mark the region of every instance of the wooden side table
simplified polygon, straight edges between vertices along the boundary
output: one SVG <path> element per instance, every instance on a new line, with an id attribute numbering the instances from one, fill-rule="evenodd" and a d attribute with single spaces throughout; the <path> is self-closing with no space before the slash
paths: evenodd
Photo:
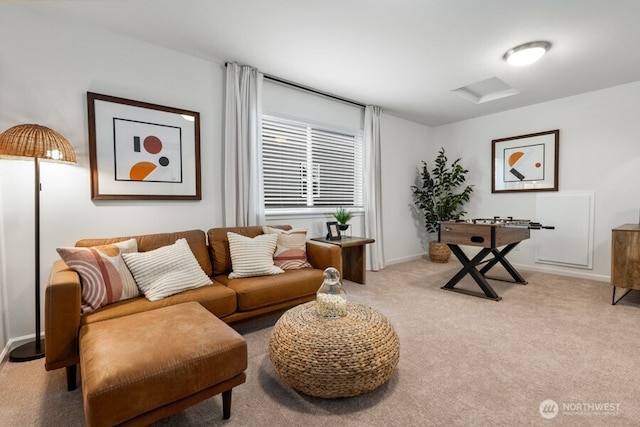
<path id="1" fill-rule="evenodd" d="M 640 290 L 640 224 L 626 224 L 612 229 L 611 272 L 611 284 L 613 287 L 612 304 L 614 305 L 627 295 L 633 289 Z M 628 290 L 620 298 L 616 300 L 616 287 L 627 288 Z"/>
<path id="2" fill-rule="evenodd" d="M 359 237 L 351 237 L 343 236 L 338 240 L 331 240 L 324 238 L 313 238 L 310 240 L 337 245 L 342 248 L 343 272 L 344 279 L 363 284 L 365 284 L 366 256 L 366 244 L 375 243 L 374 239 Z"/>

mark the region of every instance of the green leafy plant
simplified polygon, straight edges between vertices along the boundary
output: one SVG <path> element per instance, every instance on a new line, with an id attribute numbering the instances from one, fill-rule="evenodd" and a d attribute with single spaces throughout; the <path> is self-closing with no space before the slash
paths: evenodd
<path id="1" fill-rule="evenodd" d="M 468 202 L 473 189 L 473 185 L 467 185 L 462 191 L 458 190 L 465 183 L 468 170 L 461 166 L 459 158 L 448 166 L 444 148 L 441 148 L 435 160 L 435 166 L 430 170 L 426 162 L 422 160 L 422 167 L 418 170 L 420 185 L 411 186 L 414 205 L 423 212 L 427 232 L 434 232 L 438 231 L 438 221 L 460 220 L 466 212 L 462 209 L 465 202 Z"/>
<path id="2" fill-rule="evenodd" d="M 341 224 L 345 224 L 350 220 L 352 219 L 353 215 L 353 213 L 341 207 L 340 207 L 333 213 L 333 217 L 335 218 L 337 222 Z"/>

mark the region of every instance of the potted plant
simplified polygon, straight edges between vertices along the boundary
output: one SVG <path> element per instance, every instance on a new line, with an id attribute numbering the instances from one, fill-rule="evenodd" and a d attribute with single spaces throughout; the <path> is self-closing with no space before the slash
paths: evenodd
<path id="1" fill-rule="evenodd" d="M 342 231 L 347 230 L 349 226 L 348 222 L 353 218 L 353 213 L 341 207 L 339 207 L 333 214 L 333 216 L 339 224 L 338 228 Z"/>
<path id="2" fill-rule="evenodd" d="M 459 220 L 467 212 L 463 210 L 464 203 L 468 202 L 473 189 L 473 185 L 467 185 L 460 191 L 466 179 L 467 170 L 460 163 L 460 157 L 448 166 L 444 148 L 441 148 L 435 160 L 435 166 L 431 170 L 426 162 L 422 160 L 422 168 L 418 170 L 419 178 L 419 185 L 411 186 L 414 204 L 423 214 L 427 232 L 434 233 L 438 231 L 439 221 Z M 439 242 L 438 238 L 429 243 L 429 254 L 432 261 L 437 262 L 447 262 L 451 252 L 447 245 Z"/>

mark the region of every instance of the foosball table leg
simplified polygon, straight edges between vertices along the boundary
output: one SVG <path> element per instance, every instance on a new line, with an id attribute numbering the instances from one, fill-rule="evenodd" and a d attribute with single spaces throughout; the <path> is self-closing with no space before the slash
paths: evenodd
<path id="1" fill-rule="evenodd" d="M 451 279 L 441 289 L 465 294 L 496 301 L 502 300 L 495 291 L 489 284 L 484 276 L 476 268 L 491 251 L 488 247 L 483 249 L 470 260 L 458 245 L 448 244 L 453 254 L 456 256 L 463 266 L 461 270 Z M 465 289 L 455 288 L 455 286 L 467 273 L 471 276 L 479 287 L 482 289 L 483 293 L 478 292 Z"/>
<path id="2" fill-rule="evenodd" d="M 512 277 L 514 282 L 520 284 L 525 285 L 528 283 L 519 273 L 506 258 L 506 255 L 520 243 L 518 241 L 517 243 L 513 243 L 506 246 L 501 251 L 494 247 L 491 251 L 494 256 L 494 258 L 487 263 L 480 271 L 483 276 L 494 266 L 499 262 Z M 492 278 L 490 279 L 496 280 L 500 280 L 505 281 L 501 279 Z"/>

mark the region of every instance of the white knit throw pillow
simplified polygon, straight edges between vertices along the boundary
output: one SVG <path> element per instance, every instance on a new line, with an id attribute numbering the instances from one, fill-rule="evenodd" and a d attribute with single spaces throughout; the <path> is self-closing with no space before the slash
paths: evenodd
<path id="1" fill-rule="evenodd" d="M 270 275 L 284 273 L 284 270 L 274 265 L 273 257 L 278 237 L 276 234 L 263 234 L 252 238 L 231 232 L 227 232 L 228 237 L 233 271 L 229 274 L 229 278 L 241 278 L 257 276 Z"/>
<path id="2" fill-rule="evenodd" d="M 211 283 L 210 278 L 205 274 L 190 248 L 185 238 L 177 240 L 174 244 L 146 252 L 122 254 L 124 260 L 132 274 L 138 286 L 148 300 L 156 301 L 177 293 L 207 285 Z"/>

